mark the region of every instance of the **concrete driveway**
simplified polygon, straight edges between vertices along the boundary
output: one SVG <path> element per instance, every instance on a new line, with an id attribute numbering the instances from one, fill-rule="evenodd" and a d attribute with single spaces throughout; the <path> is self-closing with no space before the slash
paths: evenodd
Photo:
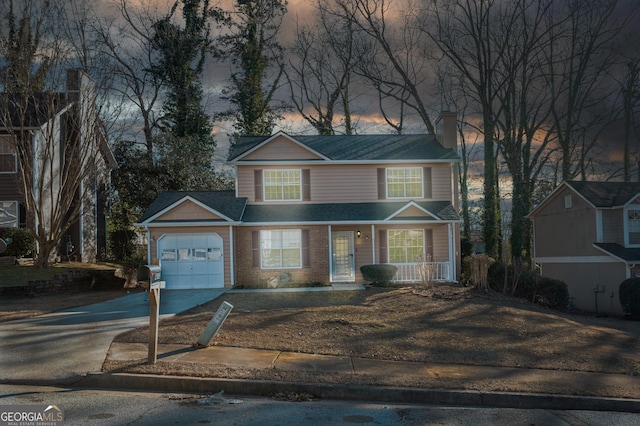
<path id="1" fill-rule="evenodd" d="M 113 338 L 120 333 L 149 324 L 149 305 L 144 293 L 138 293 L 100 303 L 79 307 L 33 318 L 0 323 L 0 381 L 29 382 L 71 382 L 88 373 L 100 371 Z M 160 309 L 161 318 L 165 318 L 216 298 L 224 293 L 225 289 L 205 289 L 201 290 L 161 290 Z"/>

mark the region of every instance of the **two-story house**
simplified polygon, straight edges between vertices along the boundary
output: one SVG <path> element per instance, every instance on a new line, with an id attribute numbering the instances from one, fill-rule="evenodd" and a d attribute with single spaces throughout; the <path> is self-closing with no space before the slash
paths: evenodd
<path id="1" fill-rule="evenodd" d="M 360 267 L 367 264 L 390 263 L 398 266 L 397 281 L 419 281 L 418 261 L 422 256 L 431 262 L 439 280 L 456 280 L 460 269 L 457 170 L 459 159 L 456 148 L 456 113 L 443 113 L 442 145 L 434 135 L 387 135 L 291 136 L 281 132 L 271 136 L 241 137 L 230 151 L 228 161 L 236 170 L 235 191 L 163 192 L 141 217 L 137 225 L 147 229 L 149 244 L 149 258 L 160 263 L 167 288 L 187 288 L 253 285 L 285 275 L 288 281 L 300 283 L 320 282 L 326 284 L 361 282 Z"/>
<path id="2" fill-rule="evenodd" d="M 559 279 L 567 283 L 570 295 L 576 308 L 592 311 L 622 313 L 618 291 L 621 282 L 632 277 L 640 276 L 640 183 L 628 182 L 569 182 L 564 182 L 530 213 L 529 217 L 533 221 L 534 241 L 534 260 L 543 276 Z"/>
<path id="3" fill-rule="evenodd" d="M 4 101 L 0 105 L 0 228 L 27 227 L 34 229 L 48 226 L 50 212 L 58 206 L 61 191 L 74 191 L 75 202 L 80 204 L 80 214 L 60 243 L 55 255 L 86 261 L 93 261 L 107 250 L 106 227 L 106 212 L 110 173 L 116 164 L 95 109 L 92 79 L 80 69 L 69 69 L 66 75 L 66 91 L 60 92 L 35 93 L 18 97 L 3 96 Z M 28 157 L 28 163 L 20 165 L 30 179 L 35 201 L 43 207 L 39 216 L 26 208 L 25 196 L 18 162 Z M 61 182 L 69 175 L 62 172 L 65 168 L 77 168 L 84 163 L 90 170 L 75 189 Z M 75 157 L 78 152 L 86 157 L 81 160 Z M 18 150 L 22 150 L 25 155 L 18 156 Z"/>

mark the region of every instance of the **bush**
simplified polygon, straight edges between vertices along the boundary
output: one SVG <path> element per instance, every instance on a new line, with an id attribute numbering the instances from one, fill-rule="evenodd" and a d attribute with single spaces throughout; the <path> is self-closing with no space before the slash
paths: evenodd
<path id="1" fill-rule="evenodd" d="M 534 302 L 554 308 L 563 308 L 568 305 L 569 299 L 568 286 L 562 281 L 546 277 L 540 277 L 536 282 L 536 286 Z"/>
<path id="2" fill-rule="evenodd" d="M 125 261 L 135 257 L 136 248 L 134 242 L 136 235 L 135 231 L 131 230 L 114 230 L 109 233 L 108 240 L 110 257 L 116 261 Z"/>
<path id="3" fill-rule="evenodd" d="M 374 284 L 386 284 L 393 279 L 397 271 L 397 267 L 395 265 L 387 264 L 376 264 L 372 265 L 365 265 L 359 268 L 364 279 Z"/>
<path id="4" fill-rule="evenodd" d="M 634 316 L 640 316 L 640 278 L 631 278 L 622 282 L 619 287 L 619 298 L 624 312 Z"/>
<path id="5" fill-rule="evenodd" d="M 6 228 L 0 233 L 0 237 L 4 239 L 8 242 L 7 249 L 2 255 L 5 256 L 14 256 L 18 258 L 24 257 L 32 253 L 35 249 L 35 240 L 29 231 L 23 228 Z M 10 244 L 8 240 L 11 240 Z"/>
<path id="6" fill-rule="evenodd" d="M 487 276 L 487 283 L 488 287 L 496 291 L 506 294 L 524 298 L 532 299 L 536 286 L 536 275 L 528 269 L 522 269 L 516 273 L 516 269 L 512 265 L 508 265 L 501 261 L 491 263 L 488 269 Z"/>

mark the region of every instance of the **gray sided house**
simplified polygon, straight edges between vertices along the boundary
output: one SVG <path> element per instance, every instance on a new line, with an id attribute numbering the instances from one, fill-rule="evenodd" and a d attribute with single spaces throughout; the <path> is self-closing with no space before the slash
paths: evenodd
<path id="1" fill-rule="evenodd" d="M 622 313 L 618 292 L 619 284 L 626 279 L 640 276 L 640 183 L 628 182 L 567 182 L 563 183 L 538 206 L 529 216 L 533 222 L 534 232 L 534 259 L 543 276 L 559 279 L 567 283 L 574 304 L 577 308 L 591 311 Z"/>
<path id="2" fill-rule="evenodd" d="M 20 98 L 3 95 L 4 102 L 0 105 L 0 228 L 21 227 L 37 228 L 35 215 L 27 209 L 18 164 L 17 146 L 30 146 L 33 153 L 30 164 L 23 167 L 34 171 L 33 191 L 41 197 L 37 200 L 45 206 L 55 206 L 60 192 L 60 171 L 64 168 L 78 166 L 73 154 L 80 151 L 93 153 L 92 172 L 85 178 L 76 194 L 76 202 L 81 203 L 80 219 L 74 222 L 68 234 L 60 241 L 56 255 L 93 263 L 107 249 L 106 228 L 106 212 L 108 192 L 110 184 L 110 171 L 117 166 L 96 112 L 93 93 L 93 82 L 87 74 L 77 69 L 69 69 L 67 73 L 67 91 L 52 93 L 36 93 Z M 80 145 L 88 147 L 85 151 L 79 148 Z"/>
<path id="3" fill-rule="evenodd" d="M 241 137 L 230 151 L 228 162 L 236 168 L 236 191 L 166 192 L 161 194 L 137 222 L 148 231 L 149 259 L 160 264 L 168 288 L 230 287 L 287 281 L 299 283 L 320 282 L 326 284 L 361 282 L 360 267 L 367 264 L 392 263 L 398 266 L 397 281 L 419 281 L 417 258 L 426 255 L 439 279 L 455 281 L 460 271 L 457 172 L 459 158 L 456 150 L 455 113 L 444 114 L 443 121 L 454 129 L 443 145 L 432 135 L 291 136 L 281 132 L 271 136 Z"/>

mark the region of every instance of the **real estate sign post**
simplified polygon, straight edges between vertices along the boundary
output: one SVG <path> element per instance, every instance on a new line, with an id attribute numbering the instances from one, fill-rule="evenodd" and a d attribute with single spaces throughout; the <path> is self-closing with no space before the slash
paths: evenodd
<path id="1" fill-rule="evenodd" d="M 201 346 L 208 346 L 211 340 L 216 334 L 227 317 L 231 311 L 233 307 L 229 302 L 224 301 L 220 306 L 198 340 L 197 344 Z"/>

